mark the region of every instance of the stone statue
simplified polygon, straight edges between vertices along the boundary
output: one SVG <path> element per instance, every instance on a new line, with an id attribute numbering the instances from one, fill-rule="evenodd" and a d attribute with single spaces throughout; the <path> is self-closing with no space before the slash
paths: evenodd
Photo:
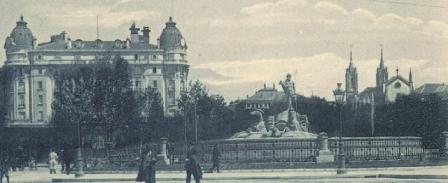
<path id="1" fill-rule="evenodd" d="M 258 121 L 244 131 L 236 133 L 232 138 L 259 138 L 263 137 L 267 135 L 267 131 L 265 123 L 263 116 L 264 113 L 263 110 L 259 109 L 252 111 L 250 114 L 258 117 Z"/>
<path id="2" fill-rule="evenodd" d="M 250 113 L 252 115 L 257 115 L 259 120 L 256 124 L 250 127 L 245 131 L 240 132 L 234 135 L 232 138 L 247 138 L 270 137 L 284 137 L 288 138 L 292 137 L 301 138 L 312 137 L 316 137 L 317 135 L 308 132 L 309 126 L 309 122 L 307 116 L 299 113 L 293 108 L 292 101 L 296 99 L 295 85 L 291 78 L 292 78 L 291 74 L 287 74 L 285 80 L 279 82 L 282 87 L 286 97 L 288 106 L 286 110 L 276 114 L 268 116 L 266 122 L 264 121 L 263 116 L 264 112 L 260 109 L 255 110 Z"/>
<path id="3" fill-rule="evenodd" d="M 282 87 L 285 94 L 287 100 L 288 108 L 289 110 L 293 110 L 292 100 L 295 99 L 295 93 L 296 95 L 295 89 L 295 85 L 291 78 L 292 76 L 292 75 L 288 73 L 286 76 L 286 78 L 284 81 L 280 81 L 279 83 Z"/>
<path id="4" fill-rule="evenodd" d="M 250 127 L 247 131 L 250 132 L 259 132 L 264 133 L 268 132 L 266 130 L 265 123 L 263 117 L 263 111 L 259 109 L 253 111 L 249 114 L 253 115 L 258 116 L 258 120 L 259 119 L 255 126 Z"/>

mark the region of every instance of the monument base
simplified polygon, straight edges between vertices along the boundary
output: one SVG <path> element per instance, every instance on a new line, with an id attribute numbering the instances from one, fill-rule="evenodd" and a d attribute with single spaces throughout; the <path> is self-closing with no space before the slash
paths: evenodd
<path id="1" fill-rule="evenodd" d="M 157 157 L 158 162 L 160 162 L 165 165 L 170 165 L 170 162 L 167 156 L 163 154 L 158 154 Z"/>
<path id="2" fill-rule="evenodd" d="M 334 162 L 335 160 L 335 158 L 331 151 L 327 150 L 321 150 L 320 152 L 319 150 L 319 154 L 317 158 L 316 156 L 316 162 L 319 163 L 327 163 Z"/>

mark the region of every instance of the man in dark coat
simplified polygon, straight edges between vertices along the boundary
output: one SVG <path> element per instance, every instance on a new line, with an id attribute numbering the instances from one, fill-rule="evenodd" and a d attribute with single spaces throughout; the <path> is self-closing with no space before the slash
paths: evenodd
<path id="1" fill-rule="evenodd" d="M 70 166 L 71 164 L 72 157 L 71 155 L 71 151 L 67 148 L 65 148 L 62 152 L 63 164 L 62 166 L 65 171 L 66 174 L 69 175 L 71 170 Z"/>
<path id="2" fill-rule="evenodd" d="M 140 156 L 138 160 L 140 161 L 138 173 L 136 180 L 137 181 L 144 181 L 145 179 L 145 167 L 146 153 L 147 152 L 143 151 Z"/>
<path id="3" fill-rule="evenodd" d="M 155 156 L 150 155 L 147 167 L 145 169 L 146 174 L 145 183 L 156 183 L 156 163 L 157 161 Z"/>
<path id="4" fill-rule="evenodd" d="M 186 172 L 187 174 L 186 183 L 190 183 L 191 181 L 191 176 L 193 175 L 194 178 L 196 183 L 200 183 L 200 179 L 202 178 L 202 172 L 197 156 L 197 150 L 193 147 L 195 146 L 191 146 L 187 154 L 187 158 L 185 164 Z"/>
<path id="5" fill-rule="evenodd" d="M 3 183 L 3 177 L 7 178 L 6 179 L 6 183 L 9 183 L 9 164 L 7 158 L 2 158 L 4 159 L 0 159 L 0 183 Z"/>
<path id="6" fill-rule="evenodd" d="M 210 173 L 214 173 L 213 172 L 215 168 L 217 169 L 217 173 L 219 173 L 220 159 L 219 160 L 220 156 L 220 153 L 218 147 L 218 146 L 216 143 L 213 148 L 212 157 L 212 162 L 213 164 L 210 170 L 209 171 Z"/>

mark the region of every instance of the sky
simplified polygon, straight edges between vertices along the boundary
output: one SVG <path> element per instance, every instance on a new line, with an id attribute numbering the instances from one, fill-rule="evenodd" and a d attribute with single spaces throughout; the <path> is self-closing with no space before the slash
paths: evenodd
<path id="1" fill-rule="evenodd" d="M 151 42 L 155 43 L 161 32 L 169 16 L 173 17 L 189 46 L 188 57 L 191 66 L 190 79 L 194 80 L 198 79 L 206 83 L 211 94 L 222 94 L 228 100 L 243 99 L 263 87 L 264 82 L 271 86 L 284 79 L 287 73 L 291 73 L 298 93 L 306 96 L 315 95 L 332 99 L 332 91 L 338 82 L 344 82 L 345 69 L 348 65 L 350 48 L 353 52 L 353 61 L 358 70 L 359 86 L 361 91 L 366 87 L 375 85 L 375 72 L 379 62 L 381 44 L 384 50 L 384 58 L 390 76 L 395 75 L 398 66 L 399 74 L 407 78 L 411 68 L 416 88 L 424 83 L 448 83 L 448 1 L 444 0 L 170 0 L 38 0 L 0 0 L 0 40 L 4 41 L 14 27 L 21 14 L 23 14 L 33 34 L 40 43 L 49 41 L 51 35 L 66 31 L 72 39 L 92 40 L 96 39 L 97 21 L 98 17 L 100 39 L 107 40 L 124 39 L 129 36 L 128 28 L 134 20 L 139 27 L 147 25 L 151 28 Z M 0 65 L 5 61 L 5 51 L 0 51 Z M 391 1 L 399 3 L 388 3 L 384 1 Z"/>

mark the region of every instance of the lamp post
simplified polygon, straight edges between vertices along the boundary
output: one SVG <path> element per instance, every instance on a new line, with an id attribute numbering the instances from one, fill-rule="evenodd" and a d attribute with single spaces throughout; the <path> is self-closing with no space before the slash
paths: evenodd
<path id="1" fill-rule="evenodd" d="M 83 168 L 82 155 L 82 151 L 81 147 L 82 145 L 81 128 L 81 119 L 79 119 L 78 122 L 77 127 L 78 145 L 76 152 L 76 167 L 75 178 L 78 178 L 84 176 Z M 80 99 L 77 97 L 74 102 L 75 107 L 79 107 Z M 76 109 L 79 110 L 79 109 L 80 108 Z"/>
<path id="2" fill-rule="evenodd" d="M 195 137 L 194 135 L 195 141 L 196 144 L 198 140 L 198 130 L 197 113 L 197 102 L 195 94 L 193 97 L 190 93 L 187 93 L 187 102 L 188 100 L 187 104 L 191 104 L 192 102 L 193 106 L 193 117 L 194 129 Z"/>
<path id="3" fill-rule="evenodd" d="M 187 97 L 186 102 L 185 104 L 184 102 L 184 151 L 185 155 L 187 155 L 188 147 L 187 148 L 188 143 L 187 138 L 187 119 L 188 121 L 187 114 L 187 109 L 189 98 L 189 96 L 187 92 L 183 91 L 184 96 L 186 96 Z"/>
<path id="4" fill-rule="evenodd" d="M 338 144 L 339 148 L 338 159 L 338 165 L 337 174 L 343 174 L 347 173 L 347 171 L 345 165 L 345 156 L 343 148 L 342 135 L 342 107 L 344 103 L 344 100 L 345 92 L 341 89 L 342 83 L 337 83 L 337 90 L 336 88 L 333 92 L 335 99 L 335 101 L 339 111 L 339 133 Z"/>

